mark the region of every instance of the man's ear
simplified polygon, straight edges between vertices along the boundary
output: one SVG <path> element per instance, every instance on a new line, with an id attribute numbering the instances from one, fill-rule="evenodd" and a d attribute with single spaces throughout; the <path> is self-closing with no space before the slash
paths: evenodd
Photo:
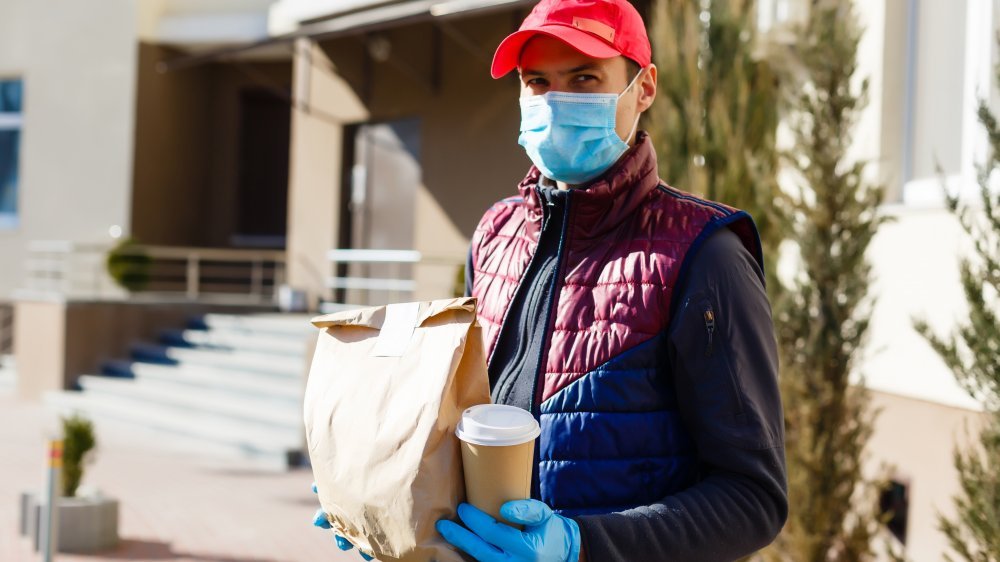
<path id="1" fill-rule="evenodd" d="M 639 95 L 637 101 L 637 108 L 638 112 L 645 112 L 651 105 L 656 95 L 657 83 L 657 69 L 655 65 L 651 64 L 644 72 L 639 84 Z"/>

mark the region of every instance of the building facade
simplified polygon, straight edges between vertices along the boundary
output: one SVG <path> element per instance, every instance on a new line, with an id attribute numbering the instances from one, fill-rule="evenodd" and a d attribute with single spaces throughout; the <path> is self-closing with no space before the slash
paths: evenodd
<path id="1" fill-rule="evenodd" d="M 269 249 L 285 252 L 286 283 L 309 294 L 309 302 L 334 297 L 327 284 L 334 271 L 327 253 L 334 248 L 402 249 L 419 251 L 422 259 L 404 274 L 416 280 L 416 300 L 451 296 L 476 222 L 491 202 L 511 194 L 530 163 L 516 143 L 519 116 L 516 79 L 491 80 L 488 70 L 493 47 L 528 13 L 531 0 L 92 0 L 87 2 L 0 0 L 0 294 L 7 295 L 24 285 L 34 241 L 106 245 L 129 235 L 148 245 L 188 248 Z M 957 388 L 946 368 L 911 327 L 913 317 L 927 318 L 941 333 L 951 329 L 964 310 L 957 261 L 970 250 L 969 241 L 942 204 L 938 169 L 948 185 L 974 204 L 976 163 L 984 160 L 987 143 L 974 115 L 979 98 L 1000 109 L 995 77 L 1000 0 L 883 0 L 856 3 L 866 30 L 860 52 L 860 72 L 870 79 L 870 102 L 855 137 L 854 154 L 871 161 L 870 176 L 888 187 L 884 211 L 896 220 L 885 226 L 870 248 L 876 284 L 870 343 L 858 367 L 882 411 L 871 446 L 871 470 L 887 466 L 910 500 L 904 544 L 911 560 L 939 560 L 947 544 L 936 528 L 935 513 L 950 514 L 952 495 L 959 492 L 949 451 L 978 420 L 978 405 Z M 760 0 L 762 30 L 777 31 L 803 17 L 806 3 L 796 0 Z"/>

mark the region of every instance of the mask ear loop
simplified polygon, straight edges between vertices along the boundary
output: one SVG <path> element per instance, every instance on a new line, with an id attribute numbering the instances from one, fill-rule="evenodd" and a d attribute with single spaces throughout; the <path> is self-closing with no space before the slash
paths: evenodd
<path id="1" fill-rule="evenodd" d="M 640 70 L 625 89 L 619 95 L 619 100 L 634 85 L 639 78 L 645 72 L 648 67 L 645 67 L 640 69 Z M 630 131 L 625 140 L 626 144 L 630 139 L 632 139 L 637 130 L 638 123 L 641 116 L 641 112 L 636 117 L 632 127 Z"/>
<path id="2" fill-rule="evenodd" d="M 643 74 L 648 67 L 642 67 L 639 71 L 622 92 L 618 96 L 618 100 L 627 93 Z"/>
<path id="3" fill-rule="evenodd" d="M 641 113 L 637 115 L 633 125 L 630 131 L 625 141 L 627 144 L 629 140 L 633 139 L 633 135 L 637 132 L 637 127 Z"/>

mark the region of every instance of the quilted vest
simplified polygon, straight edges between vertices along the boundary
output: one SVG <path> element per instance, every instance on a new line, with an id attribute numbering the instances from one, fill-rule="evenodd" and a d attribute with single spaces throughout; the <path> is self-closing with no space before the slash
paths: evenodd
<path id="1" fill-rule="evenodd" d="M 675 308 L 674 289 L 683 278 L 686 260 L 711 233 L 726 226 L 735 232 L 758 261 L 762 262 L 759 238 L 752 219 L 744 212 L 695 197 L 665 185 L 658 179 L 655 155 L 646 134 L 641 133 L 637 143 L 600 180 L 569 193 L 566 227 L 560 241 L 551 317 L 545 319 L 546 337 L 534 404 L 542 432 L 538 442 L 533 495 L 568 516 L 618 511 L 652 503 L 692 485 L 697 478 L 693 444 L 679 416 L 667 348 L 667 329 Z M 478 314 L 490 358 L 511 302 L 537 248 L 542 216 L 537 188 L 540 175 L 535 167 L 519 185 L 520 196 L 502 200 L 486 212 L 475 232 L 472 246 L 473 294 L 478 300 Z"/>

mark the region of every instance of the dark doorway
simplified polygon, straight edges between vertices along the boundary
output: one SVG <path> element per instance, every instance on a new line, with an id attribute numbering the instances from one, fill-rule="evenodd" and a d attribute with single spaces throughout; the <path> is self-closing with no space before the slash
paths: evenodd
<path id="1" fill-rule="evenodd" d="M 284 249 L 286 241 L 290 129 L 290 108 L 287 100 L 273 92 L 261 89 L 244 89 L 240 95 L 240 123 L 237 232 L 233 235 L 232 246 Z"/>

